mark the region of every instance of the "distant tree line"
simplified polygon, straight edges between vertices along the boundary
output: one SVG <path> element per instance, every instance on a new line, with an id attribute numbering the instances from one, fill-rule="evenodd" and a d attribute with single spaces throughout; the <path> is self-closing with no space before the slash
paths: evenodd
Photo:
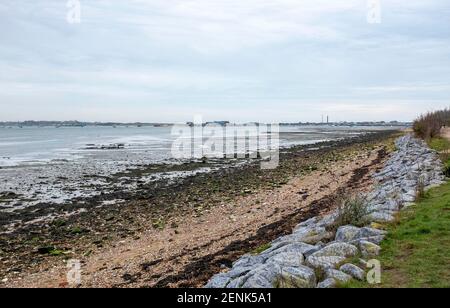
<path id="1" fill-rule="evenodd" d="M 413 122 L 413 128 L 416 134 L 420 137 L 427 140 L 435 137 L 439 136 L 442 128 L 450 125 L 450 109 L 447 108 L 443 110 L 432 112 L 422 115 L 417 119 Z"/>

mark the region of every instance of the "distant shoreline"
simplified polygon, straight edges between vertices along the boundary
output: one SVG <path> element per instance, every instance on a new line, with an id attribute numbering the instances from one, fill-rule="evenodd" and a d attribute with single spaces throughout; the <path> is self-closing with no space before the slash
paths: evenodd
<path id="1" fill-rule="evenodd" d="M 12 128 L 35 127 L 169 127 L 180 123 L 159 123 L 131 122 L 127 123 L 117 122 L 93 122 L 71 121 L 5 121 L 0 123 L 0 128 Z M 411 127 L 413 122 L 408 122 L 392 121 L 388 122 L 382 121 L 372 122 L 368 121 L 356 122 L 343 122 L 331 122 L 327 123 L 317 122 L 295 122 L 289 123 L 287 122 L 277 123 L 281 126 L 327 126 L 334 127 L 338 126 L 343 127 L 352 127 L 359 126 L 366 127 L 370 126 L 377 127 Z M 263 122 L 233 123 L 225 122 L 229 125 L 240 125 L 259 124 L 263 124 Z M 226 121 L 214 121 L 205 123 L 203 124 L 214 123 L 222 123 Z M 190 122 L 186 122 L 186 124 L 190 124 Z"/>

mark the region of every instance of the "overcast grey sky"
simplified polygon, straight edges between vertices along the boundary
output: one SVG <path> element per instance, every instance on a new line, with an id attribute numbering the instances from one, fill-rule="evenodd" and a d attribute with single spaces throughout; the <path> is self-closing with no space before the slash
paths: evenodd
<path id="1" fill-rule="evenodd" d="M 418 113 L 450 106 L 450 0 L 381 0 L 382 24 L 367 23 L 367 0 L 81 0 L 81 24 L 67 23 L 67 0 L 1 0 L 0 5 L 0 120 L 65 120 L 74 119 L 90 121 L 189 121 L 196 114 L 202 114 L 206 120 L 222 119 L 237 121 L 320 121 L 321 114 L 330 114 L 332 120 L 412 120 Z"/>

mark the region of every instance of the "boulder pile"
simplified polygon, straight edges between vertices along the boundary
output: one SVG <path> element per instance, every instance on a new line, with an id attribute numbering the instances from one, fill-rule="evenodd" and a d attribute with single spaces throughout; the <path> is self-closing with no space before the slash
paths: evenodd
<path id="1" fill-rule="evenodd" d="M 374 175 L 376 186 L 364 199 L 365 214 L 364 219 L 364 226 L 343 225 L 339 226 L 341 212 L 337 210 L 323 217 L 316 217 L 303 222 L 296 226 L 292 234 L 277 239 L 271 243 L 270 248 L 256 255 L 251 254 L 245 255 L 233 263 L 233 267 L 224 272 L 216 275 L 207 283 L 206 288 L 266 288 L 283 287 L 306 288 L 330 288 L 353 279 L 364 280 L 366 276 L 365 263 L 379 254 L 381 249 L 379 245 L 387 233 L 381 229 L 383 224 L 393 221 L 397 212 L 413 204 L 419 192 L 444 183 L 443 166 L 436 152 L 430 150 L 424 142 L 409 135 L 397 139 L 396 144 L 397 149 L 386 163 L 382 171 Z"/>

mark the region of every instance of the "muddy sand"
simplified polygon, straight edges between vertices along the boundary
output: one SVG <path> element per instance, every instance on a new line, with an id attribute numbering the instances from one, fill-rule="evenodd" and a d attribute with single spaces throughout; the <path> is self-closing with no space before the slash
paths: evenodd
<path id="1" fill-rule="evenodd" d="M 68 287 L 66 276 L 66 263 L 68 259 L 81 259 L 82 283 L 79 287 L 201 287 L 214 274 L 224 270 L 242 255 L 257 250 L 278 237 L 290 233 L 296 224 L 317 215 L 325 214 L 335 207 L 337 198 L 370 188 L 372 184 L 371 174 L 381 168 L 392 147 L 392 139 L 398 132 L 384 131 L 363 135 L 355 138 L 322 143 L 312 146 L 297 146 L 280 152 L 280 166 L 274 170 L 261 170 L 257 161 L 234 168 L 220 168 L 210 172 L 193 174 L 174 181 L 142 183 L 136 191 L 102 194 L 61 206 L 27 207 L 15 213 L 0 213 L 0 287 Z M 156 166 L 146 166 L 134 171 L 138 177 Z M 10 222 L 19 218 L 13 215 L 20 215 L 20 221 L 11 229 Z M 194 162 L 208 169 L 210 162 Z M 193 166 L 185 165 L 184 170 L 194 170 Z"/>

